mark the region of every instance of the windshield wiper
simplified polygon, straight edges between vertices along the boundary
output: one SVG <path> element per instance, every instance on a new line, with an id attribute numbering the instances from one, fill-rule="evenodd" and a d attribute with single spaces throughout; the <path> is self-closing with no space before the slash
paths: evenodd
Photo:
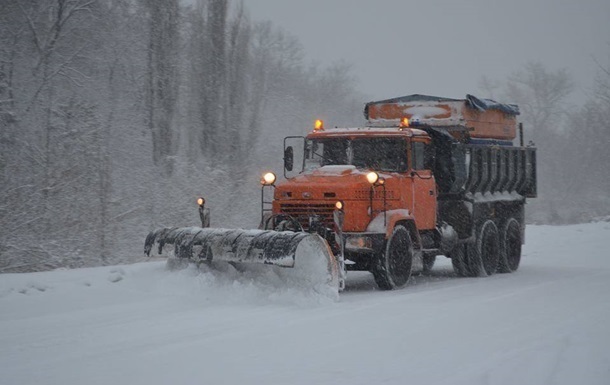
<path id="1" fill-rule="evenodd" d="M 322 155 L 317 153 L 317 152 L 312 151 L 313 155 L 315 155 L 319 157 L 320 158 L 325 161 L 325 165 L 339 165 L 339 164 L 335 162 L 331 159 L 327 158 Z"/>

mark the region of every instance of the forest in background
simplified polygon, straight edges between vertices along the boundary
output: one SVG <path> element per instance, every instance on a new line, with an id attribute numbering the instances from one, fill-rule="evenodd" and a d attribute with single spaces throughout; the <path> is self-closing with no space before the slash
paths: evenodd
<path id="1" fill-rule="evenodd" d="M 526 143 L 533 142 L 538 149 L 537 156 L 538 198 L 529 200 L 526 209 L 526 219 L 529 223 L 554 224 L 582 223 L 610 216 L 610 63 L 605 65 L 592 56 L 598 67 L 597 73 L 592 75 L 592 84 L 584 87 L 588 90 L 586 99 L 575 102 L 573 95 L 576 88 L 568 69 L 549 69 L 539 62 L 529 62 L 502 81 L 482 77 L 479 86 L 482 93 L 503 102 L 518 104 L 521 112 L 519 119 L 524 125 Z"/>
<path id="2" fill-rule="evenodd" d="M 357 124 L 362 119 L 361 100 L 347 66 L 340 63 L 326 67 L 307 65 L 299 40 L 267 22 L 253 22 L 239 2 L 224 0 L 198 1 L 186 6 L 177 0 L 55 0 L 37 1 L 1 0 L 0 19 L 0 271 L 110 264 L 142 257 L 144 237 L 150 229 L 165 225 L 189 226 L 199 223 L 195 198 L 203 194 L 212 208 L 212 225 L 256 227 L 260 209 L 258 185 L 260 174 L 272 164 L 278 175 L 281 171 L 282 139 L 285 135 L 306 133 L 316 116 L 325 118 L 330 124 L 342 122 Z"/>
<path id="3" fill-rule="evenodd" d="M 120 263 L 142 259 L 143 239 L 150 229 L 165 225 L 178 226 L 197 225 L 198 219 L 194 198 L 203 194 L 212 210 L 212 226 L 256 228 L 260 209 L 259 177 L 262 171 L 282 172 L 282 137 L 307 133 L 314 118 L 324 118 L 328 126 L 362 124 L 366 90 L 360 90 L 347 62 L 324 66 L 310 64 L 297 38 L 267 22 L 252 21 L 241 2 L 225 0 L 199 0 L 188 4 L 175 0 L 50 0 L 38 1 L 0 0 L 0 272 L 21 271 Z M 539 198 L 528 205 L 529 220 L 541 223 L 562 223 L 584 221 L 610 213 L 609 141 L 610 97 L 610 67 L 600 64 L 590 98 L 575 108 L 566 102 L 574 87 L 566 70 L 549 70 L 540 63 L 529 63 L 504 82 L 481 78 L 481 96 L 519 104 L 528 137 L 539 146 Z"/>

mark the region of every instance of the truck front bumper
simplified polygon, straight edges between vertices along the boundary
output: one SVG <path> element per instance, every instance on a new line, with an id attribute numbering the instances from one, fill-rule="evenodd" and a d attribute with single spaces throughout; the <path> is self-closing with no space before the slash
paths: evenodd
<path id="1" fill-rule="evenodd" d="M 378 256 L 382 253 L 385 246 L 385 234 L 381 233 L 344 233 L 343 236 L 346 264 L 346 268 L 349 270 L 362 270 L 367 271 L 371 269 Z"/>

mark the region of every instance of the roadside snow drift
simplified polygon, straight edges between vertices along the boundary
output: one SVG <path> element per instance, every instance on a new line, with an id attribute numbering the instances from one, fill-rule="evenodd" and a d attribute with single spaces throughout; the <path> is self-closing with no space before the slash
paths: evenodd
<path id="1" fill-rule="evenodd" d="M 449 261 L 442 256 L 430 276 L 415 276 L 404 290 L 389 292 L 378 291 L 369 273 L 348 275 L 347 289 L 338 299 L 319 287 L 295 285 L 279 268 L 249 273 L 226 264 L 215 269 L 198 269 L 192 266 L 180 271 L 167 271 L 164 260 L 133 265 L 41 273 L 0 275 L 0 384 L 306 384 L 610 384 L 610 294 L 610 222 L 560 227 L 528 226 L 522 264 L 518 272 L 483 278 L 455 278 Z"/>

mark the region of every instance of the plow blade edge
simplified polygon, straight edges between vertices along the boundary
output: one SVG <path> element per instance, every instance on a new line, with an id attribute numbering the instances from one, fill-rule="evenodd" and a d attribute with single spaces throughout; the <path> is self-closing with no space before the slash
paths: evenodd
<path id="1" fill-rule="evenodd" d="M 172 251 L 175 257 L 187 259 L 194 262 L 218 261 L 244 263 L 259 263 L 291 268 L 305 261 L 295 261 L 299 259 L 321 259 L 326 260 L 329 271 L 337 271 L 335 259 L 327 244 L 319 235 L 302 232 L 262 230 L 227 229 L 211 228 L 184 227 L 180 228 L 162 228 L 149 233 L 145 242 L 145 253 L 150 257 L 151 253 L 160 255 Z"/>

